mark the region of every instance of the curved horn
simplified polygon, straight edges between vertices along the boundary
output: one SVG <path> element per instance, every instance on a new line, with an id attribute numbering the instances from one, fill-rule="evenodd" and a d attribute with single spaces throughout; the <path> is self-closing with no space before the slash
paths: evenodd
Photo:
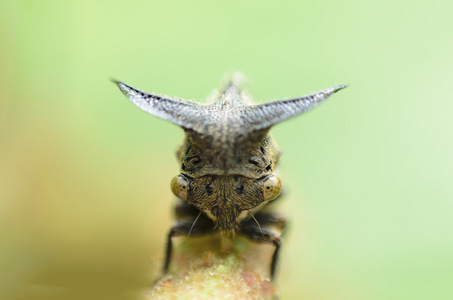
<path id="1" fill-rule="evenodd" d="M 200 106 L 194 104 L 172 99 L 146 93 L 131 87 L 121 82 L 112 80 L 119 88 L 122 92 L 131 102 L 144 111 L 159 118 L 169 121 L 185 129 L 191 129 L 202 120 L 203 110 Z"/>
<path id="2" fill-rule="evenodd" d="M 286 100 L 281 100 L 259 105 L 252 106 L 244 112 L 245 118 L 249 123 L 250 128 L 252 131 L 266 129 L 274 125 L 310 110 L 326 100 L 333 94 L 348 86 L 346 85 L 339 85 L 341 86 L 332 87 L 312 94 L 297 98 Z"/>

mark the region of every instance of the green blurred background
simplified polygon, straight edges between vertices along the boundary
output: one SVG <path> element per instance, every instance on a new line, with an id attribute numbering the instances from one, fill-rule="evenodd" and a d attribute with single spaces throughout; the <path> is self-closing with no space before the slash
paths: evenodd
<path id="1" fill-rule="evenodd" d="M 451 86 L 453 77 L 452 1 L 200 1 L 0 1 L 0 299 L 140 299 L 140 291 L 151 283 L 162 259 L 165 234 L 172 222 L 170 180 L 178 171 L 174 150 L 184 135 L 180 128 L 143 113 L 126 100 L 110 81 L 112 77 L 144 90 L 189 99 L 205 100 L 226 73 L 239 70 L 249 78 L 245 86 L 258 102 L 299 96 L 338 84 L 352 84 L 316 110 L 275 127 L 272 132 L 284 153 L 281 163 L 282 179 L 290 194 L 281 209 L 290 215 L 291 223 L 282 254 L 278 284 L 282 299 L 453 299 L 453 159 Z"/>

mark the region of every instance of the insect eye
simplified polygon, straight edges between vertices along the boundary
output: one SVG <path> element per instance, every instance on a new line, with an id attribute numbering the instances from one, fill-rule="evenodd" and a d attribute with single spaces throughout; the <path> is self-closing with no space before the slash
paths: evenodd
<path id="1" fill-rule="evenodd" d="M 276 176 L 270 175 L 272 176 L 268 176 L 267 180 L 264 183 L 264 199 L 265 201 L 269 201 L 273 200 L 279 196 L 281 192 L 282 186 L 280 179 Z"/>
<path id="2" fill-rule="evenodd" d="M 183 177 L 179 175 L 175 177 L 174 177 L 171 182 L 171 189 L 174 194 L 178 197 L 183 200 L 187 200 L 188 190 L 189 186 L 187 180 Z"/>

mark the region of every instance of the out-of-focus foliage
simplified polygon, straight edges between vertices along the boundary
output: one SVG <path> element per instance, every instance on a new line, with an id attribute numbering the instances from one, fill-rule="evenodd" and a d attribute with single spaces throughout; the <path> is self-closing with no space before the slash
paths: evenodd
<path id="1" fill-rule="evenodd" d="M 0 1 L 0 299 L 140 299 L 140 291 L 151 283 L 161 260 L 166 232 L 171 223 L 170 179 L 179 171 L 172 152 L 182 137 L 181 129 L 143 113 L 128 102 L 108 79 L 114 77 L 143 90 L 185 98 L 204 99 L 218 85 L 224 73 L 239 70 L 249 78 L 247 88 L 258 101 L 298 96 L 337 84 L 350 83 L 350 87 L 308 114 L 274 127 L 274 135 L 283 150 L 282 179 L 289 195 L 282 209 L 290 212 L 291 225 L 281 256 L 279 287 L 283 299 L 451 299 L 453 255 L 452 222 L 453 201 L 453 128 L 450 89 L 453 73 L 453 41 L 451 37 L 453 5 L 448 1 L 213 1 Z"/>

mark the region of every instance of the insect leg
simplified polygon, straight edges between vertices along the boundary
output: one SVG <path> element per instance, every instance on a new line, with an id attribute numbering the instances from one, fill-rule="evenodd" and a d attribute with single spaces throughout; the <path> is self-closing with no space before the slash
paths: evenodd
<path id="1" fill-rule="evenodd" d="M 265 228 L 260 228 L 257 226 L 250 223 L 245 223 L 241 228 L 241 232 L 249 238 L 254 241 L 262 243 L 264 242 L 273 243 L 275 248 L 272 258 L 270 274 L 272 279 L 275 274 L 276 266 L 278 258 L 278 255 L 281 244 L 280 234 L 277 233 L 269 229 Z"/>
<path id="2" fill-rule="evenodd" d="M 201 211 L 195 207 L 194 206 L 189 204 L 185 201 L 178 199 L 174 207 L 174 212 L 177 220 L 186 220 L 195 219 L 199 213 Z"/>
<path id="3" fill-rule="evenodd" d="M 184 221 L 182 222 L 176 222 L 172 227 L 169 232 L 167 236 L 167 243 L 165 255 L 166 255 L 165 262 L 163 269 L 163 273 L 167 273 L 171 258 L 173 245 L 172 238 L 179 236 L 188 236 L 189 234 L 192 236 L 203 235 L 208 233 L 212 231 L 214 227 L 206 226 L 206 223 L 194 223 L 194 221 Z"/>
<path id="4" fill-rule="evenodd" d="M 254 216 L 258 223 L 264 227 L 269 226 L 274 226 L 280 230 L 282 235 L 283 235 L 287 222 L 287 216 L 283 214 L 277 213 L 271 213 L 259 212 L 254 215 Z M 248 220 L 247 223 L 251 223 L 253 225 L 252 221 Z"/>

